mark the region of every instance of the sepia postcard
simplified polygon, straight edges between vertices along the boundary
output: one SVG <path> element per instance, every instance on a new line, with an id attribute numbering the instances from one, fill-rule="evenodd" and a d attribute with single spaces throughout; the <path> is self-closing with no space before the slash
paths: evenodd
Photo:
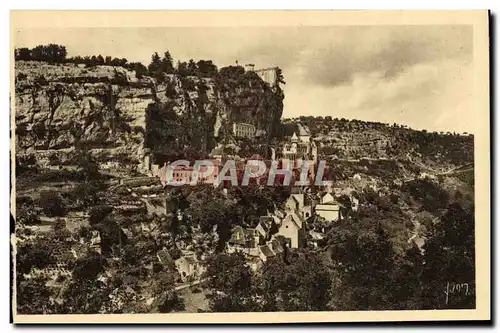
<path id="1" fill-rule="evenodd" d="M 490 321 L 490 181 L 489 12 L 481 11 L 11 11 L 11 248 L 12 322 L 17 323 L 275 323 L 411 321 Z"/>

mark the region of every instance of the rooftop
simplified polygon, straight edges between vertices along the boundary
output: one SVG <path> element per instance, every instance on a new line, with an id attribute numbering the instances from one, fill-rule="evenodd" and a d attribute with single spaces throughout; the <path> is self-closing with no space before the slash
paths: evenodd
<path id="1" fill-rule="evenodd" d="M 272 251 L 268 245 L 263 245 L 265 246 L 260 246 L 259 249 L 266 258 L 272 257 L 275 256 L 274 252 Z"/>

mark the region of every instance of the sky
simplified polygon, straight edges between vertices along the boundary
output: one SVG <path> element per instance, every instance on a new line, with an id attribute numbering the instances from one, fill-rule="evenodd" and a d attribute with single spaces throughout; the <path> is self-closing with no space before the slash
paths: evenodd
<path id="1" fill-rule="evenodd" d="M 148 64 L 152 53 L 169 50 L 175 60 L 203 59 L 211 60 L 220 67 L 238 64 L 254 63 L 256 69 L 278 65 L 282 70 L 286 83 L 283 87 L 285 94 L 283 117 L 322 116 L 403 124 L 416 129 L 473 133 L 473 56 L 472 25 L 409 26 L 335 26 L 187 28 L 183 27 L 135 28 L 83 28 L 22 30 L 15 33 L 15 47 L 33 47 L 39 44 L 55 43 L 65 45 L 69 56 L 82 55 L 108 55 Z"/>

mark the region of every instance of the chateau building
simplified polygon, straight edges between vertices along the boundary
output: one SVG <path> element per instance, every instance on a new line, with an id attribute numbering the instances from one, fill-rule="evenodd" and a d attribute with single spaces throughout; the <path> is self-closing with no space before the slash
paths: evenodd
<path id="1" fill-rule="evenodd" d="M 242 137 L 251 138 L 255 137 L 256 130 L 255 126 L 251 124 L 241 123 L 233 123 L 233 134 L 237 137 Z"/>
<path id="2" fill-rule="evenodd" d="M 263 81 L 267 83 L 272 87 L 276 86 L 278 83 L 278 67 L 272 67 L 261 69 L 255 69 L 255 65 L 253 64 L 247 64 L 245 65 L 245 69 L 248 73 L 248 71 L 252 71 L 256 73 Z"/>

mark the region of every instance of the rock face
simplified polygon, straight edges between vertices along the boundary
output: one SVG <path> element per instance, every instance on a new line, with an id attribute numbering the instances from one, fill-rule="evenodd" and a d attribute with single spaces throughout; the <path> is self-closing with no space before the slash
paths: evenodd
<path id="1" fill-rule="evenodd" d="M 283 108 L 281 89 L 272 88 L 252 72 L 225 75 L 223 71 L 213 78 L 187 77 L 171 74 L 155 79 L 149 77 L 137 78 L 134 73 L 121 67 L 99 66 L 92 68 L 71 64 L 49 64 L 41 62 L 19 61 L 15 64 L 15 89 L 16 154 L 34 154 L 38 158 L 57 152 L 59 160 L 64 160 L 76 148 L 85 148 L 103 162 L 118 156 L 125 156 L 132 160 L 139 161 L 143 158 L 144 148 L 149 148 L 158 156 L 177 154 L 189 148 L 202 154 L 213 147 L 219 140 L 229 140 L 232 122 L 250 123 L 266 133 L 265 139 L 270 139 L 276 131 Z"/>

